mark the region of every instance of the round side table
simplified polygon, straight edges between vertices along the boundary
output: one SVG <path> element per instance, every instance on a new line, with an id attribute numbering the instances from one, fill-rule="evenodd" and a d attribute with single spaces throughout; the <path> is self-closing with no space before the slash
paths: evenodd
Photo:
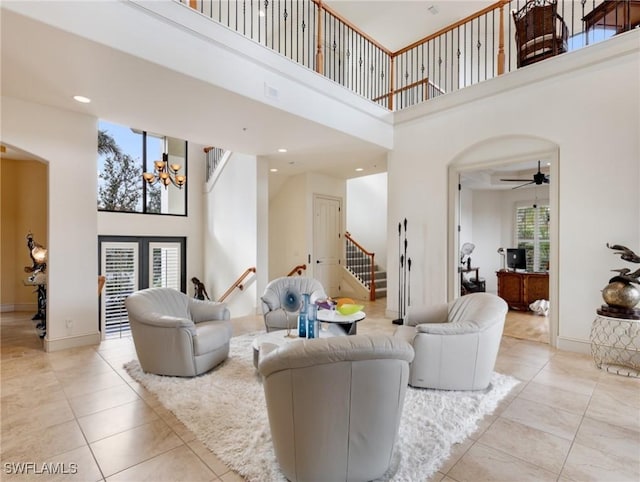
<path id="1" fill-rule="evenodd" d="M 612 373 L 620 375 L 640 378 L 640 320 L 608 316 L 598 313 L 593 323 L 590 335 L 591 347 L 591 352 L 597 367 Z"/>

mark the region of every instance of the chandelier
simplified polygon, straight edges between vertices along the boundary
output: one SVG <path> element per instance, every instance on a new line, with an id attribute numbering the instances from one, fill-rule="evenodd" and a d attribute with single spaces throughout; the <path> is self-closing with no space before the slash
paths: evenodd
<path id="1" fill-rule="evenodd" d="M 186 176 L 177 174 L 181 170 L 181 165 L 176 163 L 169 164 L 169 157 L 167 152 L 167 139 L 165 136 L 164 143 L 164 151 L 162 155 L 162 160 L 158 160 L 154 162 L 154 173 L 146 172 L 142 174 L 144 180 L 150 185 L 154 185 L 160 181 L 166 189 L 170 184 L 172 184 L 180 189 L 186 184 Z"/>

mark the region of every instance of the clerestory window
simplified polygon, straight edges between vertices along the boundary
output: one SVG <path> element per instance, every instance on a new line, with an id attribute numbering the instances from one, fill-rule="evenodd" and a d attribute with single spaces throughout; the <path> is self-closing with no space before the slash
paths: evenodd
<path id="1" fill-rule="evenodd" d="M 167 151 L 169 164 L 179 164 L 181 168 L 178 174 L 187 175 L 187 141 L 151 133 L 146 131 L 138 130 L 101 120 L 98 125 L 98 175 L 97 206 L 100 211 L 174 215 L 187 215 L 187 195 L 188 183 L 180 189 L 172 185 L 165 188 L 161 183 L 150 185 L 142 180 L 142 172 L 154 173 L 154 162 L 163 158 L 163 153 Z"/>

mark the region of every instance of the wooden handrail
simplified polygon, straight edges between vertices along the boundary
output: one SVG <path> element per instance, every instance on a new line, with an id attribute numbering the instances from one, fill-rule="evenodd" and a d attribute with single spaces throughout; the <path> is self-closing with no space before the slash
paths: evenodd
<path id="1" fill-rule="evenodd" d="M 330 7 L 324 4 L 322 0 L 310 0 L 317 5 L 320 13 L 324 10 L 333 16 L 352 30 L 372 44 L 388 55 L 393 55 L 391 51 L 387 48 L 382 45 L 377 41 L 362 31 L 356 26 L 351 22 L 336 11 Z"/>
<path id="2" fill-rule="evenodd" d="M 425 78 L 402 87 L 398 89 L 382 95 L 372 99 L 375 102 L 384 98 L 410 89 L 429 82 L 429 78 Z M 427 96 L 424 100 L 428 100 L 428 90 L 427 92 Z"/>
<path id="3" fill-rule="evenodd" d="M 423 38 L 391 54 L 394 57 L 406 52 L 422 44 L 434 39 L 467 23 L 498 8 L 500 8 L 504 5 L 509 3 L 511 0 L 500 0 L 495 3 L 490 5 L 479 11 L 466 17 L 463 19 L 458 21 L 453 24 L 443 28 L 438 31 Z"/>
<path id="4" fill-rule="evenodd" d="M 224 301 L 233 291 L 236 287 L 237 288 L 242 291 L 244 287 L 242 283 L 247 276 L 251 273 L 256 273 L 256 267 L 249 267 L 231 286 L 218 300 L 220 302 Z"/>
<path id="5" fill-rule="evenodd" d="M 376 297 L 375 290 L 375 253 L 368 251 L 352 238 L 349 232 L 345 232 L 345 239 L 349 241 L 359 250 L 365 255 L 370 257 L 370 280 L 369 287 L 370 301 L 375 301 Z"/>
<path id="6" fill-rule="evenodd" d="M 345 232 L 345 238 L 350 240 L 357 248 L 365 254 L 369 256 L 375 255 L 374 254 L 374 253 L 368 251 L 356 241 L 352 238 L 349 232 Z"/>
<path id="7" fill-rule="evenodd" d="M 302 271 L 307 269 L 305 268 L 307 268 L 306 264 L 302 264 L 294 267 L 287 275 L 288 277 L 291 276 L 292 276 L 297 273 L 298 275 L 302 275 Z"/>

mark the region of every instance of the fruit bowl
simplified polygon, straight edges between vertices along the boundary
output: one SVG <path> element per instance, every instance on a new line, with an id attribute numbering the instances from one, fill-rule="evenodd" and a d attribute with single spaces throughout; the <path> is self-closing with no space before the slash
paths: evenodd
<path id="1" fill-rule="evenodd" d="M 346 303 L 337 307 L 336 310 L 341 314 L 347 316 L 345 315 L 349 315 L 359 312 L 357 311 L 361 311 L 364 306 L 365 305 L 353 304 Z"/>

